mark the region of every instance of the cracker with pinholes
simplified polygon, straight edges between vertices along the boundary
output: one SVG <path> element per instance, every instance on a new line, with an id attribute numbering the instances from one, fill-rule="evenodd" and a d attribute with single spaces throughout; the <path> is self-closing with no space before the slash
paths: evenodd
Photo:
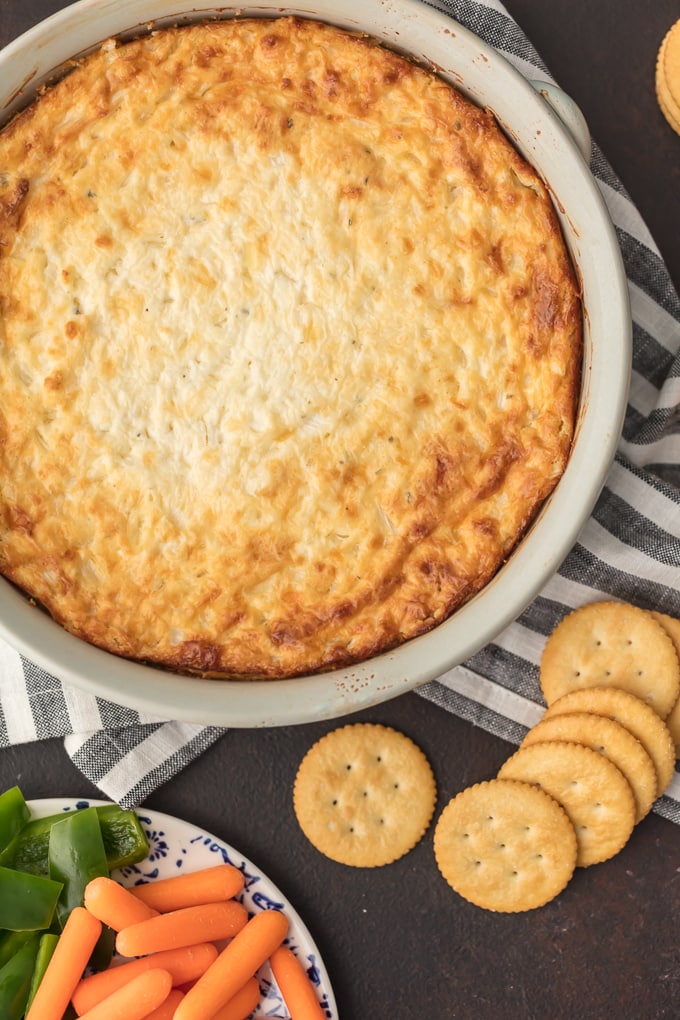
<path id="1" fill-rule="evenodd" d="M 394 729 L 377 724 L 359 723 L 345 726 L 330 732 L 313 745 L 302 760 L 295 779 L 293 795 L 294 810 L 301 828 L 308 839 L 322 854 L 335 861 L 355 867 L 376 867 L 395 861 L 409 851 L 423 836 L 433 815 L 436 798 L 436 786 L 432 770 L 424 753 L 410 738 Z"/>
<path id="2" fill-rule="evenodd" d="M 652 706 L 662 719 L 667 717 L 680 695 L 680 663 L 672 641 L 662 626 L 649 612 L 629 604 L 610 601 L 587 604 L 565 616 L 548 638 L 541 658 L 540 669 L 540 684 L 548 706 L 570 691 L 586 687 L 600 686 L 617 687 L 628 691 Z"/>
<path id="3" fill-rule="evenodd" d="M 531 728 L 522 742 L 522 746 L 528 746 L 534 743 L 553 740 L 572 742 L 584 745 L 604 755 L 618 767 L 630 784 L 636 803 L 636 822 L 640 821 L 650 810 L 657 795 L 657 774 L 652 759 L 641 743 L 621 724 L 604 716 L 585 712 L 573 712 L 544 718 Z"/>
<path id="4" fill-rule="evenodd" d="M 673 24 L 664 37 L 658 52 L 655 71 L 655 82 L 656 94 L 660 109 L 671 127 L 680 135 L 680 19 Z"/>
<path id="5" fill-rule="evenodd" d="M 675 755 L 672 737 L 667 725 L 649 705 L 628 692 L 612 687 L 593 687 L 572 691 L 554 702 L 546 711 L 544 718 L 563 713 L 580 712 L 596 713 L 619 722 L 641 743 L 652 759 L 657 775 L 657 795 L 663 794 L 672 778 L 675 765 Z"/>
<path id="6" fill-rule="evenodd" d="M 653 611 L 652 615 L 662 626 L 666 631 L 673 642 L 679 659 L 680 659 L 680 620 L 669 615 Z M 679 696 L 665 721 L 671 733 L 671 736 L 674 742 L 676 757 L 680 758 L 680 696 Z"/>
<path id="7" fill-rule="evenodd" d="M 629 783 L 617 767 L 601 754 L 580 744 L 556 741 L 546 741 L 521 748 L 504 763 L 498 774 L 498 778 L 513 779 L 538 785 L 562 805 L 574 826 L 577 842 L 577 866 L 585 867 L 607 860 L 621 850 L 629 838 L 634 827 L 636 812 L 634 796 Z"/>
<path id="8" fill-rule="evenodd" d="M 574 871 L 577 855 L 577 842 L 573 826 L 563 808 L 551 797 L 537 786 L 509 780 L 495 779 L 463 790 L 444 808 L 435 828 L 434 849 L 437 866 L 445 879 L 457 893 L 477 906 L 500 912 L 520 912 L 540 907 L 559 894 L 566 886 Z"/>

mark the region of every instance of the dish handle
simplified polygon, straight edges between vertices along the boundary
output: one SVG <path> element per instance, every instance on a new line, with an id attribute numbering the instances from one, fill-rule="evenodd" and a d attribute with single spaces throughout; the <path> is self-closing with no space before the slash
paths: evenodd
<path id="1" fill-rule="evenodd" d="M 560 119 L 571 135 L 585 161 L 589 166 L 591 157 L 591 136 L 586 120 L 580 108 L 571 97 L 560 88 L 552 83 L 540 80 L 530 80 L 532 85 L 551 109 Z"/>

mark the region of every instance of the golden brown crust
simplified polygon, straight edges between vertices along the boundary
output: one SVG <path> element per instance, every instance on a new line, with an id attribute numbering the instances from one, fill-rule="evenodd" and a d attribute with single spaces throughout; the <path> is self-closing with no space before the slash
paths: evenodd
<path id="1" fill-rule="evenodd" d="M 285 677 L 359 661 L 430 629 L 481 588 L 502 564 L 563 472 L 572 440 L 581 355 L 581 311 L 575 279 L 546 189 L 488 115 L 433 75 L 367 40 L 304 20 L 221 22 L 161 32 L 124 45 L 106 44 L 0 133 L 0 569 L 76 635 L 113 652 L 187 671 L 248 677 Z"/>

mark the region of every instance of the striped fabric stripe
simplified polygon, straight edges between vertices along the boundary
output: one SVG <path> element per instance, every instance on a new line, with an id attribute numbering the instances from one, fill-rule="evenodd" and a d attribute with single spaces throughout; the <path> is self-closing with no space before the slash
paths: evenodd
<path id="1" fill-rule="evenodd" d="M 680 301 L 650 233 L 598 146 L 593 143 L 591 167 L 613 221 L 626 268 L 634 327 L 634 346 L 632 382 L 624 430 L 617 457 L 595 509 L 562 567 L 517 621 L 467 662 L 420 689 L 420 696 L 514 745 L 519 743 L 528 728 L 539 719 L 544 708 L 537 671 L 546 637 L 567 611 L 594 599 L 617 598 L 680 617 Z M 65 687 L 0 642 L 0 746 L 48 737 L 64 736 L 66 750 L 82 773 L 109 797 L 128 807 L 138 804 L 208 748 L 227 731 L 157 719 Z M 552 80 L 546 65 L 498 0 L 429 0 L 428 5 L 449 14 L 496 48 L 525 76 Z M 661 815 L 680 824 L 680 773 L 676 773 L 670 787 L 654 808 Z"/>
<path id="2" fill-rule="evenodd" d="M 175 722 L 157 722 L 98 731 L 90 733 L 75 733 L 65 737 L 65 747 L 74 764 L 86 775 L 89 780 L 126 808 L 132 808 L 143 802 L 154 790 L 161 786 L 203 753 L 224 733 L 223 729 Z"/>

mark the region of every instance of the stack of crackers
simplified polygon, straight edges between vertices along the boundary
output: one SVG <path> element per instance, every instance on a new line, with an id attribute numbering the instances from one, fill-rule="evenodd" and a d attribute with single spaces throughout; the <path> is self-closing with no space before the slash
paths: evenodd
<path id="1" fill-rule="evenodd" d="M 434 830 L 434 855 L 441 874 L 457 893 L 478 906 L 504 913 L 538 908 L 561 893 L 576 869 L 608 860 L 625 846 L 636 824 L 643 819 L 671 781 L 680 751 L 680 620 L 625 603 L 609 601 L 585 605 L 566 616 L 547 639 L 540 666 L 540 682 L 548 709 L 494 778 L 463 790 L 444 807 Z M 294 807 L 303 832 L 317 849 L 333 860 L 356 867 L 374 867 L 392 862 L 410 850 L 426 832 L 434 813 L 437 792 L 434 774 L 424 754 L 408 737 L 386 726 L 354 723 L 328 733 L 311 748 L 300 765 L 294 787 Z"/>
<path id="2" fill-rule="evenodd" d="M 623 848 L 635 827 L 670 783 L 680 747 L 680 622 L 663 614 L 649 612 L 623 602 L 589 603 L 566 616 L 547 639 L 540 665 L 540 684 L 548 707 L 541 720 L 527 733 L 518 751 L 503 765 L 495 779 L 462 792 L 447 805 L 438 822 L 434 837 L 435 855 L 442 874 L 457 892 L 478 906 L 510 913 L 539 907 L 563 890 L 577 867 L 586 867 L 609 859 Z"/>
<path id="3" fill-rule="evenodd" d="M 662 112 L 670 126 L 680 135 L 680 19 L 670 29 L 665 36 L 658 53 L 656 67 L 656 75 L 655 79 L 657 99 Z"/>

